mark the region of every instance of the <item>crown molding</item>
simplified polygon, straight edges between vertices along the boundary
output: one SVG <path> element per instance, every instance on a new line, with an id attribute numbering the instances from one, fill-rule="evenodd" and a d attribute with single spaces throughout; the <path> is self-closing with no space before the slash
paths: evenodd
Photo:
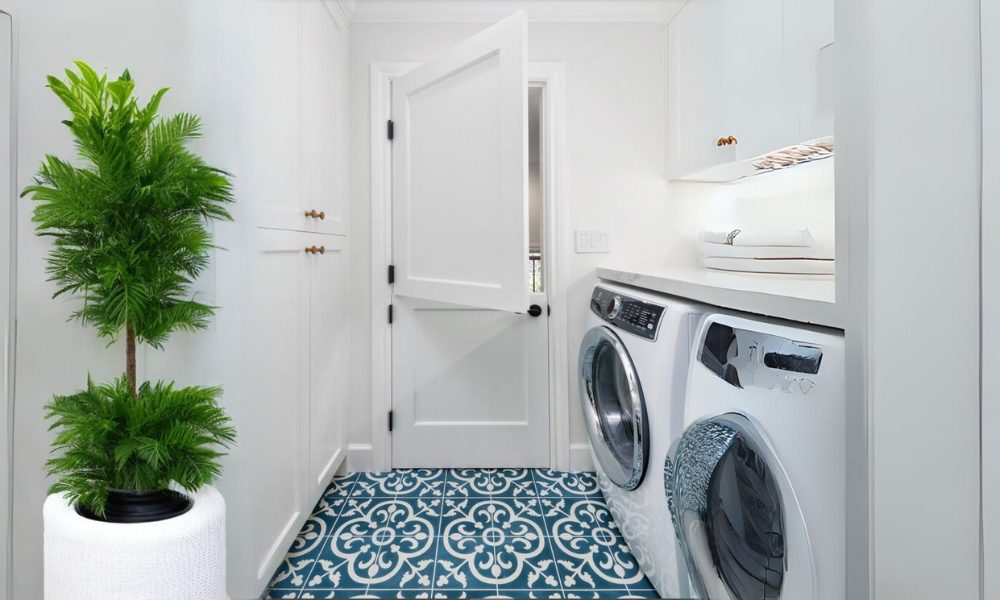
<path id="1" fill-rule="evenodd" d="M 355 23 L 472 22 L 495 22 L 519 10 L 524 10 L 531 22 L 575 22 L 668 23 L 687 0 L 441 0 L 342 0 L 341 3 L 351 3 L 350 20 Z"/>

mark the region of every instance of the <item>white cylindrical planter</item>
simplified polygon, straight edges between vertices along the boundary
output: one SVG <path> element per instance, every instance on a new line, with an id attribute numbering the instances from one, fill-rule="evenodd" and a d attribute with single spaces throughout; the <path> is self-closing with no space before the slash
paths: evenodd
<path id="1" fill-rule="evenodd" d="M 46 600 L 162 600 L 226 600 L 225 504 L 221 494 L 214 487 L 206 487 L 193 495 L 193 507 L 185 514 L 162 521 L 130 524 L 100 522 L 80 516 L 61 494 L 50 495 L 44 503 L 44 584 Z"/>

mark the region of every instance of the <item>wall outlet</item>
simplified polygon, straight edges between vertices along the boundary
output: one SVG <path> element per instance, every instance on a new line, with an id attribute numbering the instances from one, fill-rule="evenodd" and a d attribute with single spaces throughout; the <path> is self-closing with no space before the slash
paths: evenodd
<path id="1" fill-rule="evenodd" d="M 576 231 L 576 253 L 610 253 L 609 235 L 607 230 L 577 230 Z"/>

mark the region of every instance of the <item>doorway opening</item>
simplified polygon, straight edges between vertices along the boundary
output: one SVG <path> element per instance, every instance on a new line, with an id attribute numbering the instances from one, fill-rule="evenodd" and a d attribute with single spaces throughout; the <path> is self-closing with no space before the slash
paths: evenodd
<path id="1" fill-rule="evenodd" d="M 529 293 L 542 293 L 544 289 L 543 241 L 544 229 L 543 219 L 545 198 L 544 197 L 541 136 L 542 103 L 544 88 L 540 85 L 530 85 L 528 91 L 528 132 L 529 238 L 528 252 L 529 266 Z"/>

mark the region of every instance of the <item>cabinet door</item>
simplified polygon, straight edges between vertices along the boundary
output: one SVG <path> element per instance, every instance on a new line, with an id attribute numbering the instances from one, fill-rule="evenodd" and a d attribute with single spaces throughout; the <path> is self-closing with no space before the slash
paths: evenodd
<path id="1" fill-rule="evenodd" d="M 241 362 L 240 372 L 251 381 L 244 389 L 245 396 L 238 401 L 253 409 L 241 425 L 239 444 L 241 455 L 252 457 L 261 484 L 254 489 L 254 556 L 263 562 L 276 548 L 288 548 L 308 508 L 304 484 L 308 457 L 306 431 L 307 419 L 308 367 L 305 361 L 307 354 L 307 258 L 303 250 L 306 244 L 305 233 L 259 229 L 253 235 L 253 252 L 248 253 L 246 268 L 249 274 L 244 285 L 247 292 L 243 305 L 246 348 L 233 354 L 231 360 Z"/>
<path id="2" fill-rule="evenodd" d="M 721 15 L 721 0 L 700 0 L 686 3 L 668 27 L 668 73 L 671 176 L 676 177 L 686 176 L 706 168 L 735 160 L 735 146 L 717 146 L 718 138 L 730 135 L 723 121 L 722 100 L 723 91 Z"/>
<path id="3" fill-rule="evenodd" d="M 309 243 L 323 248 L 323 253 L 311 254 L 306 258 L 309 283 L 309 388 L 309 490 L 322 490 L 346 455 L 346 413 L 348 346 L 348 311 L 346 238 L 340 236 L 312 235 Z"/>
<path id="4" fill-rule="evenodd" d="M 247 31 L 253 31 L 258 39 L 246 46 L 245 55 L 239 67 L 242 71 L 241 102 L 231 109 L 242 113 L 241 123 L 248 124 L 240 129 L 237 142 L 242 166 L 236 183 L 243 192 L 240 203 L 252 210 L 254 225 L 283 229 L 301 229 L 307 224 L 300 207 L 299 172 L 299 23 L 298 4 L 290 5 L 283 2 L 250 2 L 246 6 Z"/>
<path id="5" fill-rule="evenodd" d="M 792 93 L 793 87 L 784 62 L 782 0 L 715 0 L 721 8 L 721 30 L 716 39 L 723 46 L 722 75 L 723 120 L 725 129 L 720 135 L 733 136 L 739 141 L 734 146 L 736 160 L 747 159 L 798 142 L 797 103 Z"/>
<path id="6" fill-rule="evenodd" d="M 347 235 L 345 171 L 342 167 L 345 136 L 343 118 L 346 45 L 346 34 L 331 14 L 326 2 L 308 1 L 302 3 L 300 11 L 301 50 L 301 162 L 301 207 L 303 215 L 314 210 L 324 218 L 306 217 L 306 231 Z"/>
<path id="7" fill-rule="evenodd" d="M 799 139 L 803 141 L 834 135 L 834 0 L 784 0 L 784 12 L 786 37 L 785 50 L 787 69 L 794 83 L 793 94 L 798 103 L 799 123 Z"/>

